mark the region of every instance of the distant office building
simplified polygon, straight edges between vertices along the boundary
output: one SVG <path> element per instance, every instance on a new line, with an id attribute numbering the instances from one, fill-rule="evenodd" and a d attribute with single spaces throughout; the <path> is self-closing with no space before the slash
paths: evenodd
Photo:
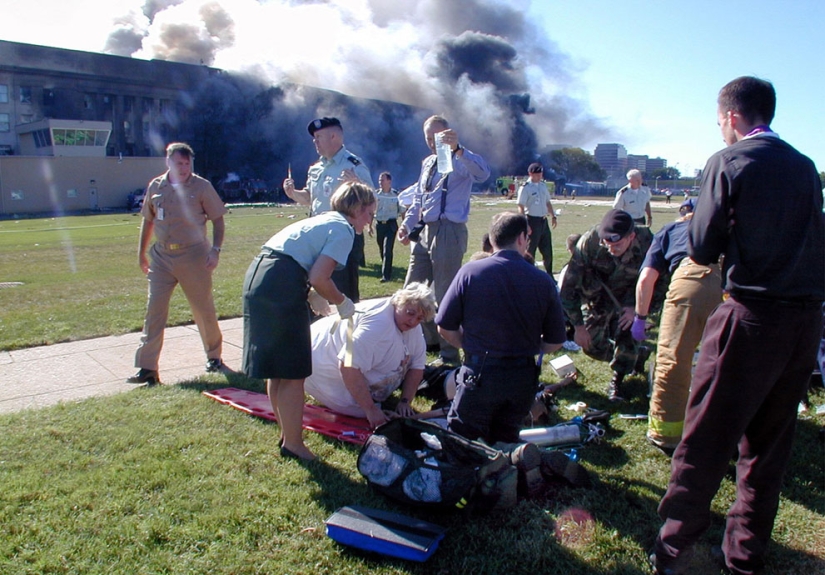
<path id="1" fill-rule="evenodd" d="M 601 143 L 596 146 L 594 154 L 594 158 L 601 168 L 607 172 L 608 177 L 617 177 L 626 173 L 628 162 L 628 156 L 626 148 L 623 145 L 615 143 Z"/>
<path id="2" fill-rule="evenodd" d="M 667 168 L 667 160 L 662 158 L 648 158 L 646 162 L 647 170 L 645 171 L 649 174 L 658 169 L 663 169 Z"/>
<path id="3" fill-rule="evenodd" d="M 633 169 L 637 169 L 644 174 L 648 169 L 648 155 L 642 155 L 628 154 L 627 159 L 627 170 Z"/>

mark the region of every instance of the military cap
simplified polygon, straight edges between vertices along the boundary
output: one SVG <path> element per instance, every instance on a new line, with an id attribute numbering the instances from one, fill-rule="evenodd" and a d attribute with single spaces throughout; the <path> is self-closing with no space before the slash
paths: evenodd
<path id="1" fill-rule="evenodd" d="M 629 235 L 635 228 L 633 219 L 630 214 L 622 210 L 612 209 L 605 214 L 599 227 L 599 239 L 614 242 L 618 241 Z"/>
<path id="2" fill-rule="evenodd" d="M 342 128 L 340 121 L 336 118 L 324 117 L 322 118 L 316 119 L 309 123 L 307 129 L 310 135 L 313 137 L 316 131 L 324 128 L 336 126 Z"/>

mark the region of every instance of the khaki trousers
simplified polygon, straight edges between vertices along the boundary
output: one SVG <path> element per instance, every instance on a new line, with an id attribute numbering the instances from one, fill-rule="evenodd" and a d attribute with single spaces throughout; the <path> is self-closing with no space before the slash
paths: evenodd
<path id="1" fill-rule="evenodd" d="M 206 261 L 211 246 L 208 241 L 176 250 L 163 249 L 156 243 L 150 250 L 150 269 L 147 276 L 149 282 L 147 311 L 140 345 L 137 350 L 135 358 L 135 367 L 157 370 L 172 295 L 176 286 L 180 285 L 188 301 L 208 359 L 220 359 L 222 351 L 222 337 L 217 318 L 212 292 L 212 273 L 206 269 Z"/>
<path id="2" fill-rule="evenodd" d="M 691 384 L 691 373 L 694 354 L 702 336 L 708 316 L 722 302 L 721 275 L 718 265 L 703 266 L 686 257 L 673 273 L 665 301 L 660 323 L 652 393 L 650 402 L 647 437 L 661 447 L 674 448 L 679 443 L 684 425 L 685 409 Z"/>

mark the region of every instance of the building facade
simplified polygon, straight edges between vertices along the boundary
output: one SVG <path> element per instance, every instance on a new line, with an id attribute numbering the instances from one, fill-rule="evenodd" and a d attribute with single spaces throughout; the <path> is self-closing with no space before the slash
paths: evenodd
<path id="1" fill-rule="evenodd" d="M 10 42 L 0 40 L 0 155 L 25 155 L 20 134 L 32 133 L 28 125 L 46 120 L 64 120 L 111 123 L 111 131 L 104 147 L 105 155 L 121 157 L 162 155 L 169 136 L 175 133 L 176 127 L 186 123 L 191 112 L 187 105 L 188 97 L 205 78 L 222 72 L 209 67 L 154 60 L 149 61 L 123 57 Z"/>

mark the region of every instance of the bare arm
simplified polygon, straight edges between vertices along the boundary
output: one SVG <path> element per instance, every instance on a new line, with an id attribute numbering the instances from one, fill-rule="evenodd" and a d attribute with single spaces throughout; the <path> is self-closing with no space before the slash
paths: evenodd
<path id="1" fill-rule="evenodd" d="M 376 427 L 388 421 L 388 418 L 380 408 L 373 400 L 369 390 L 369 385 L 365 377 L 359 369 L 350 367 L 346 367 L 341 364 L 340 370 L 344 384 L 346 388 L 355 400 L 358 405 L 363 409 L 372 427 Z"/>
<path id="2" fill-rule="evenodd" d="M 548 199 L 546 206 L 548 212 L 551 216 L 551 222 L 552 228 L 556 228 L 557 224 L 557 216 L 551 201 Z"/>
<path id="3" fill-rule="evenodd" d="M 219 262 L 219 250 L 222 246 L 224 240 L 225 230 L 225 223 L 224 218 L 222 215 L 221 217 L 212 221 L 213 233 L 213 240 L 212 242 L 213 248 L 209 253 L 207 257 L 207 262 L 206 266 L 209 271 L 214 270 L 217 266 Z"/>
<path id="4" fill-rule="evenodd" d="M 154 222 L 143 218 L 141 224 L 139 240 L 139 247 L 138 252 L 139 266 L 143 273 L 147 274 L 149 270 L 149 264 L 146 252 L 154 230 Z"/>
<path id="5" fill-rule="evenodd" d="M 437 328 L 438 332 L 446 341 L 452 345 L 457 348 L 463 348 L 463 332 L 460 330 L 448 330 L 438 326 Z"/>
<path id="6" fill-rule="evenodd" d="M 541 351 L 544 353 L 551 353 L 556 351 L 562 347 L 562 343 L 551 343 L 541 342 Z"/>
<path id="7" fill-rule="evenodd" d="M 646 267 L 641 270 L 636 286 L 636 291 L 635 314 L 645 317 L 648 313 L 655 285 L 660 275 L 658 271 L 651 267 Z"/>
<path id="8" fill-rule="evenodd" d="M 310 284 L 321 296 L 332 304 L 337 305 L 343 302 L 346 297 L 340 292 L 331 279 L 331 276 L 336 266 L 335 260 L 328 256 L 324 255 L 320 255 L 311 268 L 309 274 L 309 280 Z"/>
<path id="9" fill-rule="evenodd" d="M 301 205 L 309 205 L 311 199 L 309 191 L 305 189 L 301 190 L 296 189 L 294 185 L 294 181 L 291 177 L 284 180 L 283 185 L 284 191 L 289 198 Z"/>
<path id="10" fill-rule="evenodd" d="M 401 399 L 396 408 L 396 413 L 402 417 L 409 417 L 413 416 L 415 412 L 410 404 L 415 396 L 417 390 L 423 378 L 424 369 L 409 369 L 405 375 L 402 385 L 402 390 Z"/>

